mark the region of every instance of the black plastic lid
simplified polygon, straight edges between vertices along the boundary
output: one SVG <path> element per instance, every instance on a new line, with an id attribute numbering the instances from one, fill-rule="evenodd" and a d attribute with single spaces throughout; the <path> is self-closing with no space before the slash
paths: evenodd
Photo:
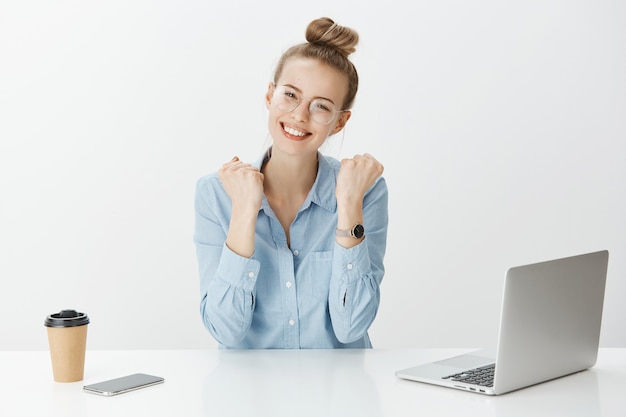
<path id="1" fill-rule="evenodd" d="M 74 310 L 62 310 L 61 312 L 49 315 L 46 319 L 44 323 L 46 327 L 62 328 L 79 326 L 89 324 L 89 318 L 85 313 L 81 313 Z"/>

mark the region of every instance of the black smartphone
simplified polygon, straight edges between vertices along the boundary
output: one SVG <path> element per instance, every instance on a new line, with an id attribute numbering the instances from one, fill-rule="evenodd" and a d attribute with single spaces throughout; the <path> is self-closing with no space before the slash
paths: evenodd
<path id="1" fill-rule="evenodd" d="M 146 374 L 139 373 L 83 386 L 83 391 L 91 393 L 106 396 L 112 396 L 139 389 L 159 384 L 164 382 L 164 378 Z"/>

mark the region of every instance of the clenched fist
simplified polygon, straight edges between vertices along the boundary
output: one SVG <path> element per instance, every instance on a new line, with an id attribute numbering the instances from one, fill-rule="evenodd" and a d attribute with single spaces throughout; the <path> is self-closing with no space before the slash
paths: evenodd
<path id="1" fill-rule="evenodd" d="M 264 176 L 257 167 L 252 166 L 251 164 L 242 162 L 236 155 L 232 160 L 226 163 L 219 169 L 218 174 L 221 182 L 226 192 L 231 199 L 233 206 L 237 206 L 241 209 L 250 210 L 255 213 L 261 208 L 262 201 Z"/>
<path id="2" fill-rule="evenodd" d="M 338 203 L 351 204 L 357 203 L 361 204 L 366 191 L 369 189 L 382 174 L 384 169 L 383 165 L 379 162 L 371 155 L 366 153 L 362 155 L 356 155 L 352 158 L 342 159 L 341 166 L 337 178 L 337 183 L 335 192 Z"/>

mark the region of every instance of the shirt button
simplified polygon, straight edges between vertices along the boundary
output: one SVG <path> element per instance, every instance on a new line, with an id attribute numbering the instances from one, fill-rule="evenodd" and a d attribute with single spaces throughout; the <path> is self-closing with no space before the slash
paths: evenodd
<path id="1" fill-rule="evenodd" d="M 353 264 L 349 263 L 348 265 L 347 263 L 347 268 L 348 270 L 352 270 L 353 268 Z"/>
<path id="2" fill-rule="evenodd" d="M 255 274 L 254 272 L 249 272 L 248 275 L 249 278 L 254 278 Z"/>
<path id="3" fill-rule="evenodd" d="M 294 250 L 293 253 L 294 256 L 298 256 L 299 255 L 299 251 L 298 250 Z"/>
<path id="4" fill-rule="evenodd" d="M 295 322 L 292 318 L 290 321 L 289 319 L 289 325 L 292 326 L 296 323 Z"/>
<path id="5" fill-rule="evenodd" d="M 286 285 L 287 288 L 291 288 L 292 284 L 290 281 L 287 281 L 285 285 Z"/>

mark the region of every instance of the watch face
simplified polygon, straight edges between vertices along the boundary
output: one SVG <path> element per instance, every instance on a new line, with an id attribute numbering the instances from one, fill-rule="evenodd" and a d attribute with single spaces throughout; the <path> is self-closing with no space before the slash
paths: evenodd
<path id="1" fill-rule="evenodd" d="M 360 239 L 364 234 L 364 229 L 363 225 L 359 224 L 356 224 L 353 228 L 353 236 L 358 239 Z"/>

